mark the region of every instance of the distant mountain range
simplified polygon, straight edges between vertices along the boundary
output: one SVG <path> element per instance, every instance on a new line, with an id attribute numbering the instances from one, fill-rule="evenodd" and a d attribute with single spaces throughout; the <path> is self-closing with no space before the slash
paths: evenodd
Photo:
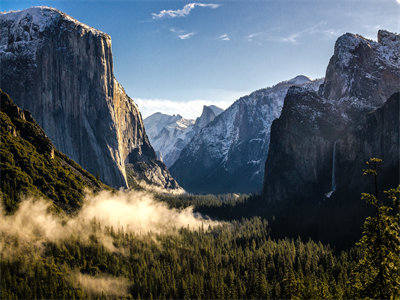
<path id="1" fill-rule="evenodd" d="M 172 178 L 164 164 L 156 159 L 156 155 L 147 137 L 139 110 L 134 102 L 125 92 L 114 76 L 110 36 L 100 31 L 90 27 L 55 9 L 47 7 L 35 7 L 24 10 L 0 14 L 0 87 L 23 109 L 29 110 L 58 149 L 66 154 L 93 174 L 98 175 L 106 183 L 115 187 L 127 187 L 141 181 L 172 189 L 179 187 L 177 182 Z"/>
<path id="2" fill-rule="evenodd" d="M 287 90 L 294 85 L 317 91 L 323 79 L 311 81 L 307 76 L 300 75 L 292 79 L 280 83 L 270 88 L 261 89 L 239 99 L 200 131 L 196 133 L 181 153 L 179 157 L 170 169 L 171 173 L 185 189 L 191 192 L 208 193 L 241 192 L 254 192 L 261 191 L 264 172 L 264 166 L 268 150 L 271 122 L 279 117 Z"/>
<path id="3" fill-rule="evenodd" d="M 179 115 L 168 115 L 157 112 L 144 119 L 144 125 L 150 141 L 160 159 L 162 159 L 168 168 L 173 165 L 178 158 L 182 150 L 199 131 L 216 118 L 223 110 L 213 105 L 208 106 L 204 106 L 201 116 L 195 120 L 189 119 L 185 119 Z"/>

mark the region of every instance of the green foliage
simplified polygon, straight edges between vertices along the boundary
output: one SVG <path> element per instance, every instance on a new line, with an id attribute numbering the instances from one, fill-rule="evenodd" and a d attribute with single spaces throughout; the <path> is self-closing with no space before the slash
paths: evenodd
<path id="1" fill-rule="evenodd" d="M 372 158 L 363 174 L 374 176 L 375 194 L 363 194 L 361 198 L 373 206 L 375 213 L 365 220 L 362 237 L 356 247 L 341 253 L 319 242 L 310 241 L 306 242 L 295 236 L 312 237 L 319 241 L 334 234 L 329 229 L 346 226 L 343 219 L 332 222 L 329 215 L 341 215 L 331 210 L 358 209 L 337 203 L 289 203 L 283 208 L 267 207 L 258 195 L 182 195 L 176 196 L 156 195 L 157 199 L 177 209 L 194 206 L 195 212 L 225 221 L 221 226 L 193 231 L 185 228 L 174 234 L 138 236 L 113 227 L 107 229 L 116 251 L 110 252 L 95 238 L 85 243 L 76 239 L 54 242 L 46 240 L 38 252 L 30 253 L 30 248 L 10 257 L 1 252 L 1 246 L 4 241 L 0 240 L 0 298 L 84 298 L 91 297 L 104 298 L 104 294 L 93 294 L 76 284 L 73 274 L 80 273 L 96 277 L 105 275 L 128 279 L 129 284 L 128 297 L 133 298 L 337 298 L 369 297 L 378 298 L 394 298 L 400 296 L 400 186 L 385 192 L 386 198 L 378 197 L 377 178 L 381 159 Z M 27 112 L 22 111 L 1 91 L 1 110 L 0 114 L 1 136 L 0 159 L 1 172 L 0 195 L 7 212 L 12 213 L 17 207 L 22 195 L 32 195 L 52 199 L 56 207 L 70 212 L 80 207 L 86 186 L 94 190 L 108 188 L 66 156 L 55 149 L 42 130 Z"/>
<path id="2" fill-rule="evenodd" d="M 14 211 L 23 195 L 32 195 L 51 199 L 57 207 L 69 211 L 79 208 L 84 195 L 84 189 L 89 188 L 96 190 L 106 187 L 104 185 L 81 167 L 63 154 L 56 150 L 41 128 L 37 125 L 28 112 L 20 110 L 7 95 L 0 90 L 1 102 L 0 123 L 1 127 L 0 156 L 1 178 L 0 187 L 2 203 L 8 212 Z"/>
<path id="3" fill-rule="evenodd" d="M 363 228 L 362 236 L 357 245 L 361 253 L 361 258 L 354 272 L 354 287 L 356 294 L 365 297 L 379 298 L 384 299 L 395 298 L 400 296 L 400 198 L 400 185 L 396 189 L 392 189 L 384 192 L 387 198 L 382 200 L 377 198 L 378 190 L 375 195 L 363 193 L 362 198 L 374 208 L 375 212 L 373 216 L 366 218 Z M 376 184 L 379 166 L 382 160 L 374 158 L 367 162 L 369 168 L 364 170 L 364 174 L 373 176 Z"/>
<path id="4" fill-rule="evenodd" d="M 330 248 L 319 243 L 285 239 L 274 241 L 269 238 L 269 229 L 266 222 L 259 218 L 229 223 L 212 229 L 193 231 L 183 229 L 175 235 L 154 235 L 141 237 L 109 228 L 114 238 L 114 244 L 120 251 L 112 253 L 108 251 L 95 241 L 87 245 L 72 240 L 64 243 L 47 243 L 39 259 L 33 261 L 20 257 L 13 261 L 2 260 L 0 267 L 0 292 L 4 295 L 22 298 L 59 298 L 86 297 L 86 291 L 79 288 L 74 288 L 69 275 L 73 270 L 94 276 L 105 274 L 127 278 L 130 282 L 129 293 L 132 298 L 274 298 L 337 298 L 348 297 L 350 292 L 346 284 L 353 262 L 355 253 L 351 252 L 336 256 Z"/>

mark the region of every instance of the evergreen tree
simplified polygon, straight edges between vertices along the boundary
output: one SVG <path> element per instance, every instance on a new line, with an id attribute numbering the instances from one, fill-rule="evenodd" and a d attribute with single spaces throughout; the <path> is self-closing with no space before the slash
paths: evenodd
<path id="1" fill-rule="evenodd" d="M 382 199 L 378 198 L 378 190 L 377 179 L 379 167 L 383 160 L 376 158 L 371 158 L 367 163 L 368 168 L 363 173 L 374 177 L 375 194 L 362 193 L 362 199 L 367 201 L 376 210 L 374 215 L 366 218 L 363 228 L 363 233 L 361 238 L 357 245 L 361 253 L 361 258 L 355 271 L 355 276 L 354 287 L 357 296 L 390 299 L 400 296 L 400 236 L 399 213 L 400 186 L 394 189 L 384 192 L 386 199 Z"/>

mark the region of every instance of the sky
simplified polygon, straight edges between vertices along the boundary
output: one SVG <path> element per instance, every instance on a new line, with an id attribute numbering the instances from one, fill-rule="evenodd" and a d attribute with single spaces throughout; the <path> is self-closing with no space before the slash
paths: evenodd
<path id="1" fill-rule="evenodd" d="M 251 92 L 303 74 L 313 79 L 324 77 L 328 62 L 333 53 L 335 40 L 346 32 L 356 33 L 375 40 L 378 28 L 400 33 L 400 0 L 215 0 L 165 1 L 141 0 L 58 0 L 46 1 L 0 0 L 0 11 L 17 10 L 40 5 L 50 6 L 59 9 L 80 21 L 111 35 L 115 76 L 138 105 L 144 117 L 158 111 L 170 114 L 180 114 L 187 118 L 195 118 L 201 114 L 202 106 L 213 104 L 225 109 L 238 98 Z"/>

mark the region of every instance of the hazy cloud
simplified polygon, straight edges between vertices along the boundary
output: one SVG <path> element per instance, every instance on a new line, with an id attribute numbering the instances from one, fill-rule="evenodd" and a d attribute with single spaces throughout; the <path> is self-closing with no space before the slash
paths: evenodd
<path id="1" fill-rule="evenodd" d="M 23 258 L 24 263 L 32 263 L 43 258 L 45 246 L 49 243 L 64 243 L 70 241 L 78 241 L 84 244 L 101 243 L 104 248 L 111 252 L 117 252 L 123 255 L 128 251 L 122 246 L 116 246 L 110 228 L 132 233 L 143 239 L 153 238 L 157 234 L 175 234 L 179 228 L 185 228 L 195 230 L 221 224 L 194 213 L 191 207 L 179 210 L 168 207 L 166 203 L 155 200 L 152 194 L 148 192 L 130 191 L 120 191 L 115 192 L 103 191 L 96 194 L 87 193 L 82 207 L 76 215 L 54 214 L 50 202 L 40 199 L 29 198 L 21 202 L 17 211 L 12 215 L 7 215 L 0 205 L 0 255 L 4 261 L 12 261 Z M 102 295 L 117 298 L 128 296 L 128 288 L 130 283 L 127 278 L 101 274 L 94 276 L 80 273 L 79 270 L 66 270 L 70 281 L 76 287 L 80 287 L 93 297 Z"/>
<path id="2" fill-rule="evenodd" d="M 280 34 L 280 28 L 275 28 L 275 29 L 263 32 L 258 32 L 249 34 L 246 38 L 249 42 L 255 42 L 260 43 L 264 41 L 278 42 L 294 44 L 298 44 L 303 37 L 309 35 L 318 34 L 325 38 L 334 39 L 341 35 L 342 31 L 335 29 L 330 28 L 326 26 L 328 24 L 325 22 L 320 22 L 312 26 L 306 28 L 302 30 L 286 34 Z"/>
<path id="3" fill-rule="evenodd" d="M 71 275 L 71 282 L 76 288 L 80 287 L 86 291 L 89 295 L 94 297 L 99 296 L 106 295 L 112 297 L 128 297 L 128 292 L 129 282 L 127 278 L 121 277 L 116 277 L 108 275 L 91 276 L 86 274 L 83 274 L 77 271 Z"/>
<path id="4" fill-rule="evenodd" d="M 336 30 L 329 28 L 324 28 L 326 24 L 326 22 L 321 22 L 309 27 L 304 29 L 300 31 L 290 34 L 287 36 L 282 37 L 278 38 L 279 41 L 284 42 L 292 43 L 293 44 L 297 44 L 299 41 L 299 39 L 306 35 L 314 34 L 318 34 L 331 38 L 335 38 L 342 33 L 338 30 Z"/>
<path id="5" fill-rule="evenodd" d="M 185 5 L 182 9 L 172 10 L 163 10 L 158 13 L 152 13 L 152 18 L 155 19 L 161 19 L 166 17 L 170 18 L 183 17 L 189 15 L 192 10 L 197 7 L 207 7 L 213 9 L 220 7 L 220 4 L 209 4 L 201 3 L 195 2 L 197 3 L 190 3 Z"/>
<path id="6" fill-rule="evenodd" d="M 132 191 L 115 192 L 103 191 L 94 195 L 88 193 L 84 200 L 84 204 L 77 215 L 65 217 L 51 213 L 49 202 L 44 200 L 36 200 L 32 198 L 22 201 L 17 211 L 12 215 L 6 215 L 0 206 L 0 252 L 4 259 L 12 259 L 21 255 L 31 255 L 33 259 L 41 254 L 45 244 L 49 242 L 57 243 L 69 240 L 78 240 L 82 243 L 91 243 L 93 236 L 98 241 L 110 252 L 123 252 L 123 249 L 117 249 L 113 243 L 113 238 L 106 229 L 111 227 L 124 230 L 141 236 L 145 236 L 150 233 L 161 234 L 171 234 L 180 228 L 188 228 L 193 230 L 219 224 L 196 215 L 191 207 L 181 210 L 169 208 L 167 204 L 155 200 L 152 194 L 146 192 Z"/>
<path id="7" fill-rule="evenodd" d="M 217 37 L 218 40 L 226 41 L 230 41 L 230 39 L 229 35 L 225 33 L 226 34 L 223 34 Z"/>
<path id="8" fill-rule="evenodd" d="M 254 38 L 262 34 L 261 32 L 255 32 L 257 33 L 252 33 L 250 34 L 246 37 L 248 41 L 253 41 L 253 37 Z"/>
<path id="9" fill-rule="evenodd" d="M 172 115 L 179 114 L 187 118 L 195 119 L 195 118 L 200 116 L 204 105 L 215 105 L 225 110 L 234 101 L 219 101 L 203 100 L 181 101 L 175 101 L 164 99 L 141 99 L 135 98 L 135 101 L 139 107 L 144 118 L 154 113 L 159 112 Z"/>
<path id="10" fill-rule="evenodd" d="M 195 32 L 187 32 L 184 30 L 174 28 L 170 28 L 170 32 L 172 32 L 176 34 L 179 39 L 183 40 L 188 39 L 194 36 L 195 34 Z"/>
<path id="11" fill-rule="evenodd" d="M 191 33 L 187 33 L 178 35 L 179 39 L 183 40 L 191 38 L 195 33 L 193 32 L 189 32 Z"/>

